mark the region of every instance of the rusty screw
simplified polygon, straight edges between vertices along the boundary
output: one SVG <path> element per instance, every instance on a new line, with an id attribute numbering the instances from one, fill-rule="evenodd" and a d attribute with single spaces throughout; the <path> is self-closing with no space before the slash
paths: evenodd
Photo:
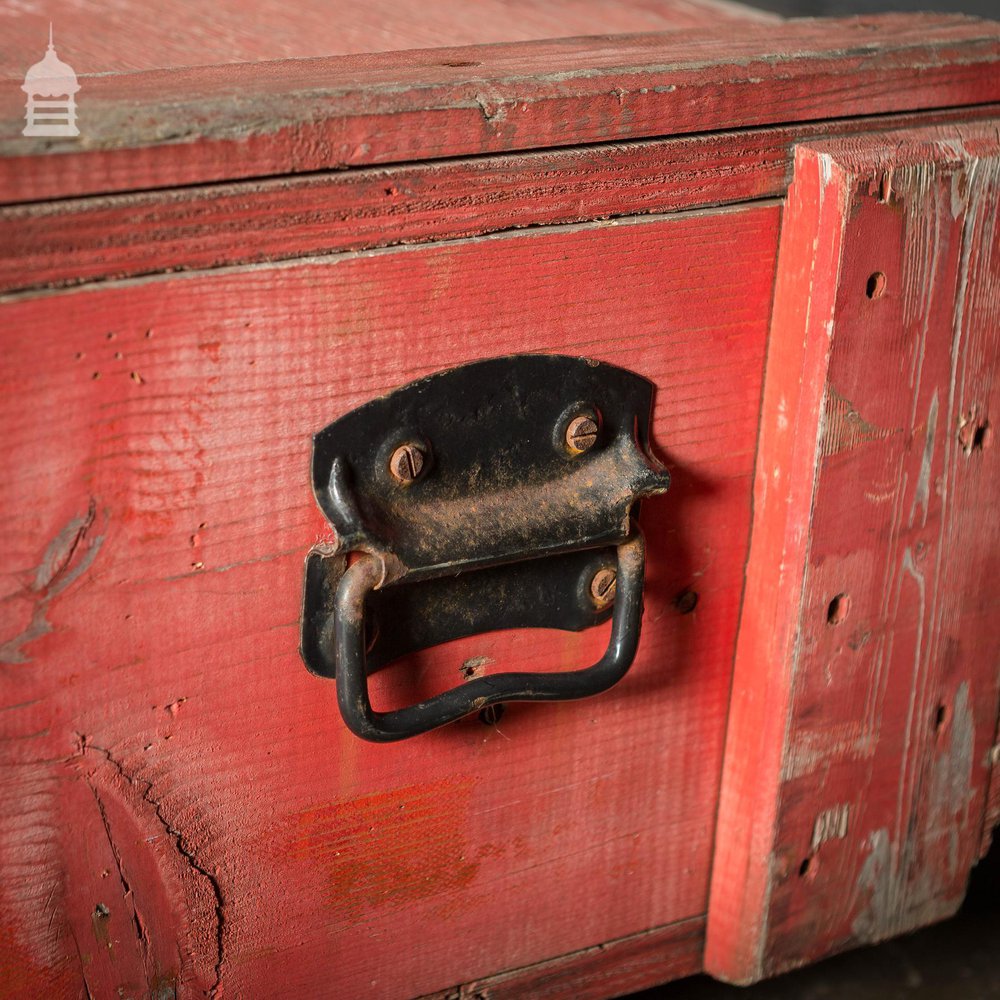
<path id="1" fill-rule="evenodd" d="M 571 454 L 577 455 L 586 452 L 596 443 L 598 428 L 597 422 L 591 414 L 580 414 L 572 419 L 567 426 L 565 437 L 565 443 Z"/>
<path id="2" fill-rule="evenodd" d="M 414 482 L 420 476 L 425 464 L 426 454 L 424 448 L 415 442 L 407 442 L 394 449 L 389 461 L 389 470 L 393 477 L 401 484 L 408 485 Z"/>
<path id="3" fill-rule="evenodd" d="M 590 588 L 591 597 L 598 609 L 603 609 L 610 605 L 615 599 L 617 574 L 616 568 L 604 567 L 597 571 L 591 581 Z"/>

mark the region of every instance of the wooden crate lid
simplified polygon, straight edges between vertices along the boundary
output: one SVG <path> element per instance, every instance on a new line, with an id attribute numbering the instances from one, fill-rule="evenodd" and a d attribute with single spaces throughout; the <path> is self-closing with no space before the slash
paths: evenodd
<path id="1" fill-rule="evenodd" d="M 721 21 L 715 26 L 649 33 L 594 36 L 93 74 L 65 48 L 60 54 L 78 73 L 77 116 L 80 138 L 28 138 L 22 135 L 25 96 L 14 79 L 0 89 L 0 204 L 109 192 L 137 190 L 376 164 L 666 136 L 786 122 L 968 105 L 1000 100 L 1000 23 L 949 15 L 884 15 L 833 20 Z M 24 73 L 7 63 L 7 76 Z M 168 18 L 165 29 L 182 30 Z"/>
<path id="2" fill-rule="evenodd" d="M 781 21 L 778 15 L 729 0 L 489 0 L 367 0 L 363 4 L 346 0 L 215 0 L 210 4 L 188 0 L 125 0 L 101 5 L 99 16 L 92 5 L 76 0 L 51 0 L 36 14 L 1 17 L 5 42 L 0 53 L 0 73 L 17 78 L 44 50 L 49 23 L 53 23 L 58 50 L 81 72 L 96 74 L 398 51 L 402 50 L 535 41 L 549 38 L 660 32 L 698 28 L 713 31 L 745 21 Z"/>

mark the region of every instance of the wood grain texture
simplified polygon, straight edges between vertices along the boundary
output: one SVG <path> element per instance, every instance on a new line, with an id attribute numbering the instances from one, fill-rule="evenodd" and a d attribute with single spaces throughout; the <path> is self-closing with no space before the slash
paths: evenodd
<path id="1" fill-rule="evenodd" d="M 523 969 L 514 970 L 435 994 L 424 1000 L 520 1000 L 526 996 L 536 1000 L 598 1000 L 639 990 L 671 980 L 697 974 L 701 966 L 705 922 L 703 916 L 600 945 Z"/>
<path id="2" fill-rule="evenodd" d="M 776 202 L 751 207 L 545 230 L 282 264 L 142 279 L 0 298 L 0 400 L 9 472 L 0 483 L 0 666 L 3 688 L 0 976 L 29 996 L 78 997 L 84 982 L 95 997 L 176 986 L 180 994 L 411 997 L 536 964 L 704 915 L 734 638 L 749 528 L 749 498 L 779 214 Z M 339 721 L 333 684 L 307 674 L 296 653 L 303 556 L 328 531 L 308 489 L 310 434 L 350 408 L 420 375 L 480 357 L 525 350 L 586 354 L 639 371 L 658 385 L 653 439 L 674 475 L 671 493 L 642 507 L 648 559 L 643 641 L 629 676 L 610 694 L 580 703 L 510 706 L 497 728 L 472 719 L 393 747 L 361 743 Z M 595 658 L 607 640 L 606 626 L 580 634 L 514 632 L 467 639 L 384 670 L 371 680 L 377 706 L 409 703 L 459 681 L 465 660 L 487 656 L 486 669 L 568 669 Z M 672 975 L 676 953 L 637 957 L 643 976 Z M 682 614 L 673 601 L 687 587 L 701 595 L 694 613 Z"/>
<path id="3" fill-rule="evenodd" d="M 739 25 L 710 34 L 697 30 L 424 50 L 81 77 L 78 111 L 81 139 L 28 139 L 23 136 L 23 95 L 17 86 L 0 87 L 0 204 L 281 175 L 364 165 L 628 140 L 850 116 L 961 106 L 1000 100 L 1000 25 L 954 15 L 886 15 L 877 17 Z"/>
<path id="4" fill-rule="evenodd" d="M 758 451 L 753 535 L 737 652 L 707 931 L 706 969 L 723 978 L 746 981 L 940 920 L 957 909 L 982 840 L 991 751 L 997 726 L 1000 649 L 996 579 L 1000 534 L 992 509 L 1000 481 L 990 423 L 1000 406 L 996 373 L 1000 310 L 1000 134 L 995 125 L 957 127 L 950 136 L 916 130 L 801 146 L 782 234 Z"/>
<path id="5" fill-rule="evenodd" d="M 101 6 L 99 18 L 88 0 L 49 0 L 41 10 L 26 4 L 0 7 L 4 44 L 0 50 L 0 76 L 15 78 L 43 55 L 51 20 L 60 57 L 85 74 L 107 73 L 396 51 L 406 49 L 528 41 L 558 37 L 668 31 L 696 27 L 711 29 L 734 22 L 780 20 L 777 15 L 727 0 L 616 0 L 615 4 L 592 0 L 476 0 L 437 0 L 432 4 L 406 0 L 368 0 L 363 4 L 341 0 L 301 0 L 293 5 L 276 0 L 254 0 L 251 12 L 240 0 L 218 0 L 210 5 L 178 0 L 123 0 Z"/>
<path id="6" fill-rule="evenodd" d="M 790 176 L 795 143 L 815 137 L 996 117 L 999 105 L 960 110 L 816 123 L 637 142 L 379 168 L 366 168 L 296 177 L 0 207 L 0 291 L 78 283 L 98 279 L 261 261 L 474 235 L 529 225 L 582 222 L 595 218 L 674 211 L 785 195 Z"/>

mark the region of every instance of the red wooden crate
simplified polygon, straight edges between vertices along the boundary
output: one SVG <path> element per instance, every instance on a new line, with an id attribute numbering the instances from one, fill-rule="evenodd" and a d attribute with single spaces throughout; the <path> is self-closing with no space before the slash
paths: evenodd
<path id="1" fill-rule="evenodd" d="M 136 7 L 96 20 L 69 3 L 52 9 L 57 52 L 77 70 L 79 139 L 25 138 L 22 75 L 44 50 L 46 24 L 12 17 L 0 98 L 0 383 L 7 473 L 2 483 L 0 903 L 0 992 L 15 996 L 611 996 L 702 970 L 741 983 L 948 916 L 998 817 L 995 451 L 1000 83 L 1000 27 L 966 17 L 920 15 L 790 22 L 712 0 L 660 6 L 568 4 L 543 9 L 453 6 L 279 9 Z M 333 682 L 306 673 L 298 653 L 303 561 L 312 544 L 333 538 L 310 490 L 311 434 L 358 405 L 426 374 L 512 352 L 582 355 L 638 372 L 656 384 L 651 443 L 672 474 L 672 489 L 642 506 L 648 558 L 639 656 L 622 683 L 593 700 L 509 707 L 495 726 L 470 718 L 397 745 L 365 744 L 342 725 Z M 376 706 L 406 705 L 462 683 L 462 668 L 569 670 L 595 660 L 607 641 L 607 625 L 577 633 L 529 630 L 488 633 L 411 655 L 371 678 Z"/>

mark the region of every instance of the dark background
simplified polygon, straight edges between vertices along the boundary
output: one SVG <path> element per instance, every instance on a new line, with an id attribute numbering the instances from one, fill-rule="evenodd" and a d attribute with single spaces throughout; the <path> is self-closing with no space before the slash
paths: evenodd
<path id="1" fill-rule="evenodd" d="M 843 16 L 853 14 L 898 11 L 929 11 L 941 13 L 963 13 L 996 19 L 1000 19 L 1000 0 L 940 0 L 936 3 L 916 0 L 848 0 L 741 0 L 747 5 L 770 10 L 785 16 Z"/>

